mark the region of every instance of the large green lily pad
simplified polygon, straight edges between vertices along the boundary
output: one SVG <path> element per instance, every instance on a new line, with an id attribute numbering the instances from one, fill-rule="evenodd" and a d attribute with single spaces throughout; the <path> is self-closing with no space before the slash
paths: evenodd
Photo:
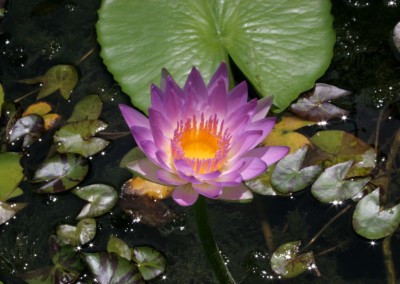
<path id="1" fill-rule="evenodd" d="M 181 1 L 177 0 L 161 1 L 153 0 L 138 1 L 103 0 L 99 13 L 99 20 L 97 26 L 98 40 L 102 47 L 101 55 L 108 68 L 123 89 L 131 98 L 133 104 L 145 112 L 150 104 L 149 85 L 160 81 L 160 69 L 167 68 L 181 86 L 192 66 L 198 67 L 205 79 L 209 79 L 222 60 L 228 62 L 229 56 L 262 96 L 274 96 L 274 103 L 281 112 L 302 92 L 313 87 L 315 80 L 321 76 L 329 65 L 335 40 L 335 34 L 332 28 L 331 3 L 327 0 L 283 0 L 279 1 L 265 0 L 224 1 L 218 0 Z"/>
<path id="2" fill-rule="evenodd" d="M 5 201 L 10 198 L 20 195 L 22 192 L 18 187 L 19 183 L 23 180 L 23 169 L 20 164 L 20 160 L 21 156 L 19 153 L 9 152 L 2 152 L 0 155 L 0 201 Z"/>

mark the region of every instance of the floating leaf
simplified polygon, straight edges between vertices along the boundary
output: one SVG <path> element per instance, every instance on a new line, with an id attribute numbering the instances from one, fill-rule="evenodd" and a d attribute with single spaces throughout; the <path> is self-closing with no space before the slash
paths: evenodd
<path id="1" fill-rule="evenodd" d="M 20 164 L 20 160 L 21 156 L 19 153 L 9 152 L 2 152 L 0 155 L 0 201 L 5 201 L 13 197 L 20 195 L 22 192 L 18 187 L 19 184 L 24 177 L 23 173 L 23 169 Z"/>
<path id="2" fill-rule="evenodd" d="M 282 244 L 278 249 L 273 252 L 271 259 L 271 267 L 273 271 L 284 278 L 292 278 L 297 276 L 301 274 L 314 265 L 315 265 L 314 257 L 312 252 L 302 254 L 298 254 L 299 252 L 300 241 L 296 241 Z"/>
<path id="3" fill-rule="evenodd" d="M 22 117 L 16 121 L 10 132 L 9 137 L 9 143 L 13 143 L 19 139 L 24 136 L 23 147 L 27 147 L 37 140 L 41 137 L 44 130 L 44 124 L 43 120 L 41 116 L 34 114 L 33 114 Z"/>
<path id="4" fill-rule="evenodd" d="M 96 231 L 96 220 L 91 218 L 85 218 L 78 222 L 77 226 L 74 226 L 66 224 L 58 226 L 56 233 L 59 240 L 61 244 L 69 244 L 75 247 L 85 244 L 91 241 L 95 237 Z"/>
<path id="5" fill-rule="evenodd" d="M 56 123 L 62 119 L 61 115 L 53 113 L 49 113 L 42 116 L 42 117 L 44 121 L 44 126 L 45 130 L 48 130 L 54 127 L 55 127 Z"/>
<path id="6" fill-rule="evenodd" d="M 97 95 L 87 95 L 89 96 L 85 96 L 80 100 L 78 102 L 75 106 L 73 110 L 72 114 L 68 120 L 68 122 L 74 122 L 88 120 L 97 120 L 99 117 L 101 113 L 102 107 L 102 102 L 99 96 Z"/>
<path id="7" fill-rule="evenodd" d="M 0 200 L 0 224 L 2 224 L 6 222 L 13 217 L 28 204 L 24 203 L 11 203 L 1 202 Z"/>
<path id="8" fill-rule="evenodd" d="M 111 253 L 113 252 L 126 259 L 129 261 L 131 260 L 131 251 L 129 247 L 125 242 L 118 238 L 112 235 L 111 234 L 107 245 L 107 252 Z"/>
<path id="9" fill-rule="evenodd" d="M 78 81 L 78 74 L 75 67 L 71 65 L 56 65 L 47 70 L 44 76 L 41 76 L 30 79 L 19 80 L 19 82 L 29 84 L 34 84 L 41 83 L 42 86 L 37 98 L 40 99 L 45 97 L 59 90 L 64 99 L 68 100 L 72 92 Z"/>
<path id="10" fill-rule="evenodd" d="M 1 125 L 5 125 L 5 129 L 1 128 L 0 129 L 3 133 L 1 135 L 1 139 L 3 143 L 10 140 L 10 136 L 11 130 L 14 126 L 17 120 L 21 117 L 22 109 L 19 105 L 13 102 L 3 102 L 2 108 Z"/>
<path id="11" fill-rule="evenodd" d="M 277 163 L 275 169 L 272 174 L 272 178 L 271 182 L 275 189 L 283 193 L 290 193 L 299 191 L 303 189 L 312 183 L 317 177 L 321 171 L 321 167 L 318 165 L 301 168 L 307 152 L 307 146 L 304 146 L 292 154 L 286 156 Z"/>
<path id="12" fill-rule="evenodd" d="M 48 113 L 52 110 L 52 106 L 49 103 L 45 102 L 36 102 L 36 103 L 29 105 L 25 111 L 23 112 L 22 116 L 26 116 L 32 114 L 36 114 L 42 116 Z"/>
<path id="13" fill-rule="evenodd" d="M 122 168 L 126 168 L 128 164 L 141 159 L 146 158 L 146 156 L 139 147 L 135 147 L 132 149 L 126 154 L 124 156 L 121 160 L 119 166 Z"/>
<path id="14" fill-rule="evenodd" d="M 113 187 L 103 184 L 93 184 L 81 188 L 79 187 L 73 190 L 72 192 L 79 197 L 89 202 L 90 203 L 86 204 L 77 217 L 77 219 L 92 217 L 96 217 L 104 214 L 111 210 L 118 201 L 118 195 L 116 191 Z"/>
<path id="15" fill-rule="evenodd" d="M 124 183 L 122 187 L 122 192 L 123 190 L 124 195 L 137 195 L 141 196 L 145 195 L 153 199 L 164 199 L 171 196 L 174 187 L 164 186 L 144 179 L 140 177 L 136 177 L 131 179 Z"/>
<path id="16" fill-rule="evenodd" d="M 308 162 L 312 164 L 323 163 L 323 167 L 327 167 L 350 160 L 353 160 L 353 164 L 346 177 L 361 176 L 365 176 L 371 173 L 371 172 L 375 167 L 375 157 L 376 157 L 374 149 L 364 142 L 351 134 L 343 131 L 335 130 L 330 130 L 328 131 L 320 131 L 310 138 L 310 141 L 321 150 L 325 152 L 325 155 L 319 154 L 312 155 L 312 159 Z"/>
<path id="17" fill-rule="evenodd" d="M 263 146 L 288 146 L 290 149 L 290 153 L 292 153 L 303 146 L 310 144 L 310 142 L 307 137 L 294 131 L 298 129 L 306 126 L 310 126 L 315 124 L 315 122 L 309 121 L 296 116 L 290 115 L 284 115 L 275 125 L 273 129 L 262 143 Z"/>
<path id="18" fill-rule="evenodd" d="M 379 190 L 378 188 L 364 197 L 359 201 L 353 214 L 353 229 L 360 235 L 369 239 L 379 239 L 387 236 L 393 233 L 398 227 L 400 223 L 400 203 L 388 209 L 382 209 L 379 202 Z"/>
<path id="19" fill-rule="evenodd" d="M 181 1 L 177 0 L 163 1 L 150 0 L 146 1 L 128 1 L 104 0 L 100 9 L 97 27 L 98 40 L 101 45 L 101 55 L 108 68 L 120 84 L 124 92 L 130 96 L 133 104 L 145 112 L 150 104 L 150 96 L 149 87 L 151 83 L 160 81 L 159 71 L 165 67 L 174 75 L 178 83 L 183 86 L 183 81 L 193 65 L 197 66 L 207 81 L 222 61 L 228 62 L 230 57 L 246 77 L 262 96 L 274 95 L 274 103 L 281 112 L 303 91 L 310 89 L 330 64 L 335 37 L 332 27 L 331 3 L 327 0 L 283 0 L 279 1 L 245 0 L 236 2 L 216 0 Z"/>
<path id="20" fill-rule="evenodd" d="M 160 275 L 165 271 L 166 265 L 166 260 L 164 256 L 158 251 L 150 247 L 143 246 L 141 247 L 136 247 L 132 249 L 132 257 L 137 264 L 138 268 L 142 275 L 145 280 L 149 280 L 154 278 Z"/>
<path id="21" fill-rule="evenodd" d="M 107 128 L 107 124 L 99 120 L 87 120 L 85 121 L 81 121 L 70 123 L 62 127 L 55 133 L 54 137 L 54 141 L 57 146 L 57 151 L 61 153 L 75 153 L 80 154 L 86 157 L 91 156 L 103 150 L 109 143 L 109 141 L 96 137 L 92 137 L 97 133 Z"/>
<path id="22" fill-rule="evenodd" d="M 42 193 L 53 193 L 65 191 L 74 187 L 84 179 L 88 171 L 88 161 L 83 156 L 76 154 L 68 153 L 66 154 L 58 154 L 50 158 L 39 166 L 34 175 L 32 182 L 46 182 L 36 190 Z"/>
<path id="23" fill-rule="evenodd" d="M 348 115 L 348 111 L 342 109 L 331 104 L 330 101 L 340 97 L 346 96 L 352 93 L 346 90 L 341 89 L 331 85 L 321 83 L 317 83 L 314 90 L 312 94 L 307 94 L 303 97 L 299 98 L 297 102 L 291 105 L 290 109 L 292 111 L 300 116 L 313 121 L 324 121 L 329 120 L 336 117 L 340 117 Z"/>
<path id="24" fill-rule="evenodd" d="M 326 202 L 343 201 L 353 197 L 362 192 L 365 185 L 369 182 L 370 178 L 365 178 L 345 180 L 345 178 L 352 164 L 352 161 L 346 161 L 348 162 L 341 163 L 328 168 L 322 173 L 312 186 L 311 192 L 313 196 L 322 202 Z"/>
<path id="25" fill-rule="evenodd" d="M 96 281 L 102 284 L 144 284 L 142 277 L 135 265 L 134 265 L 124 258 L 114 253 L 109 253 L 103 252 L 101 253 L 88 253 L 84 254 L 84 259 Z"/>
<path id="26" fill-rule="evenodd" d="M 287 196 L 290 194 L 284 194 L 275 190 L 272 185 L 271 182 L 271 177 L 276 165 L 271 165 L 273 166 L 268 167 L 267 171 L 253 179 L 245 181 L 245 185 L 252 191 L 261 195 L 271 196 L 282 195 Z"/>

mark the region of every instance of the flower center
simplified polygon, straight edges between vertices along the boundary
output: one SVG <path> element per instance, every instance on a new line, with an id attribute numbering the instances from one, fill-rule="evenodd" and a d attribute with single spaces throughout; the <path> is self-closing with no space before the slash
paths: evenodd
<path id="1" fill-rule="evenodd" d="M 174 159 L 184 159 L 193 169 L 196 174 L 205 174 L 220 169 L 224 162 L 228 152 L 230 144 L 230 136 L 224 128 L 223 121 L 220 124 L 216 115 L 209 117 L 206 121 L 202 113 L 200 123 L 198 123 L 195 116 L 186 120 L 185 122 L 181 121 L 178 122 L 171 142 L 171 151 Z"/>

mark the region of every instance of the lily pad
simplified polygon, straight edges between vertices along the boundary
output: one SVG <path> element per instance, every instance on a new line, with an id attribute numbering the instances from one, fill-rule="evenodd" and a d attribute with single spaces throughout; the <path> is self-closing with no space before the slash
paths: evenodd
<path id="1" fill-rule="evenodd" d="M 9 143 L 13 143 L 22 137 L 24 137 L 23 143 L 23 147 L 27 147 L 37 140 L 41 137 L 44 130 L 44 123 L 43 119 L 40 115 L 32 114 L 20 118 L 16 121 L 9 134 Z"/>
<path id="2" fill-rule="evenodd" d="M 96 220 L 91 218 L 86 218 L 78 222 L 77 226 L 74 226 L 66 224 L 58 226 L 56 233 L 60 243 L 64 245 L 68 244 L 74 246 L 74 247 L 82 245 L 87 243 L 91 241 L 95 237 L 96 231 Z"/>
<path id="3" fill-rule="evenodd" d="M 348 161 L 333 166 L 326 169 L 313 184 L 311 190 L 312 195 L 317 199 L 322 202 L 326 202 L 343 201 L 352 198 L 358 194 L 361 193 L 365 185 L 369 182 L 370 178 L 369 177 L 356 179 L 350 178 L 352 179 L 344 180 L 349 170 L 352 165 L 352 161 Z"/>
<path id="4" fill-rule="evenodd" d="M 143 284 L 145 283 L 139 271 L 136 266 L 124 258 L 119 256 L 118 254 L 112 253 L 100 252 L 102 253 L 88 253 L 84 254 L 84 259 L 88 266 L 90 271 L 98 283 L 103 284 Z"/>
<path id="5" fill-rule="evenodd" d="M 369 239 L 378 239 L 383 238 L 393 233 L 398 227 L 400 223 L 400 203 L 390 208 L 386 209 L 382 209 L 380 205 L 379 198 L 380 194 L 378 188 L 364 197 L 359 201 L 353 214 L 353 229 L 360 235 Z"/>
<path id="6" fill-rule="evenodd" d="M 132 258 L 136 263 L 140 272 L 145 280 L 149 280 L 155 278 L 165 272 L 166 266 L 166 260 L 164 256 L 158 251 L 150 247 L 143 246 L 141 247 L 136 247 L 132 249 Z"/>
<path id="7" fill-rule="evenodd" d="M 19 195 L 23 192 L 17 187 L 22 180 L 24 176 L 23 173 L 23 169 L 20 164 L 20 160 L 21 156 L 19 153 L 9 152 L 2 152 L 0 155 L 0 201 L 6 201 L 6 200 Z"/>
<path id="8" fill-rule="evenodd" d="M 273 252 L 271 259 L 271 267 L 273 271 L 284 278 L 292 278 L 297 276 L 301 274 L 314 265 L 315 263 L 314 257 L 312 252 L 308 252 L 303 254 L 299 254 L 299 247 L 301 243 L 300 241 L 296 241 L 282 244 L 278 249 Z"/>
<path id="9" fill-rule="evenodd" d="M 110 253 L 115 253 L 129 261 L 131 260 L 131 251 L 128 245 L 122 240 L 112 235 L 111 235 L 108 242 L 107 247 L 107 251 Z"/>
<path id="10" fill-rule="evenodd" d="M 48 130 L 56 125 L 57 122 L 61 119 L 61 115 L 49 112 L 52 110 L 52 106 L 49 103 L 45 102 L 38 102 L 31 105 L 23 112 L 22 116 L 27 116 L 33 114 L 35 114 L 41 116 L 43 120 L 45 130 Z"/>
<path id="11" fill-rule="evenodd" d="M 136 147 L 134 147 L 127 153 L 124 156 L 121 160 L 119 164 L 120 167 L 122 168 L 126 168 L 128 164 L 141 159 L 146 158 L 146 156 L 140 148 Z"/>
<path id="12" fill-rule="evenodd" d="M 207 81 L 221 62 L 231 58 L 259 93 L 263 96 L 274 96 L 274 103 L 280 111 L 284 110 L 300 93 L 313 87 L 315 80 L 321 76 L 329 65 L 335 41 L 335 34 L 332 28 L 331 4 L 329 0 L 267 1 L 260 0 L 228 1 L 217 0 L 181 1 L 177 0 L 163 1 L 130 1 L 104 0 L 100 9 L 97 27 L 98 40 L 101 46 L 101 55 L 106 65 L 125 93 L 129 95 L 134 105 L 146 112 L 150 104 L 150 96 L 149 87 L 151 83 L 160 81 L 160 70 L 166 67 L 181 86 L 193 65 L 197 66 Z"/>
<path id="13" fill-rule="evenodd" d="M 81 155 L 87 157 L 91 156 L 101 151 L 108 146 L 109 142 L 107 140 L 93 136 L 97 133 L 107 128 L 107 124 L 100 120 L 84 120 L 86 121 L 81 121 L 70 123 L 62 127 L 55 133 L 54 137 L 54 141 L 57 146 L 57 151 L 61 153 L 76 153 Z"/>
<path id="14" fill-rule="evenodd" d="M 1 202 L 0 200 L 0 224 L 2 224 L 6 222 L 16 215 L 19 211 L 23 209 L 27 204 L 28 203 L 11 203 Z"/>
<path id="15" fill-rule="evenodd" d="M 271 182 L 272 174 L 275 168 L 276 164 L 275 164 L 267 168 L 266 172 L 260 175 L 253 179 L 244 182 L 247 187 L 252 191 L 261 195 L 272 196 L 280 195 L 285 196 L 289 196 L 289 193 L 284 194 L 284 193 L 279 192 L 273 187 Z"/>
<path id="16" fill-rule="evenodd" d="M 292 154 L 286 156 L 278 162 L 272 174 L 272 178 L 271 180 L 272 184 L 277 191 L 284 193 L 290 193 L 299 191 L 305 188 L 313 182 L 317 177 L 321 171 L 321 167 L 318 165 L 311 166 L 303 168 L 302 167 L 307 151 L 307 146 L 304 146 Z"/>
<path id="17" fill-rule="evenodd" d="M 353 160 L 353 164 L 346 177 L 363 176 L 370 174 L 375 167 L 375 161 L 376 155 L 374 149 L 364 142 L 351 134 L 343 131 L 335 130 L 329 130 L 327 131 L 320 131 L 310 138 L 310 141 L 321 150 L 325 153 L 325 155 L 321 154 L 312 155 L 312 159 L 308 162 L 312 164 L 322 163 L 325 168 L 330 166 L 350 160 Z"/>
<path id="18" fill-rule="evenodd" d="M 79 197 L 89 202 L 90 203 L 86 204 L 77 217 L 77 219 L 92 217 L 96 217 L 104 214 L 111 210 L 118 201 L 118 194 L 114 188 L 110 186 L 103 184 L 93 184 L 81 188 L 79 187 L 73 190 L 72 192 Z"/>
<path id="19" fill-rule="evenodd" d="M 59 90 L 63 98 L 67 100 L 69 99 L 72 92 L 78 81 L 78 75 L 77 71 L 75 67 L 71 65 L 56 65 L 47 70 L 43 76 L 36 77 L 31 79 L 27 79 L 19 80 L 19 82 L 29 84 L 42 84 L 41 90 L 40 90 L 37 98 L 40 99 L 45 97 Z"/>
<path id="20" fill-rule="evenodd" d="M 165 186 L 163 185 L 151 182 L 140 177 L 135 177 L 128 180 L 122 187 L 122 191 L 124 195 L 135 195 L 142 196 L 144 195 L 157 200 L 164 199 L 170 197 L 174 188 L 174 187 Z"/>
<path id="21" fill-rule="evenodd" d="M 36 190 L 41 193 L 55 193 L 68 190 L 74 187 L 84 179 L 88 171 L 88 160 L 82 156 L 77 154 L 68 153 L 66 154 L 58 154 L 48 159 L 38 167 L 31 182 L 37 183 L 40 182 L 45 182 Z"/>
<path id="22" fill-rule="evenodd" d="M 97 120 L 99 117 L 101 113 L 102 107 L 102 102 L 99 96 L 97 95 L 89 95 L 84 97 L 80 100 L 78 102 L 75 106 L 73 110 L 72 114 L 68 120 L 68 122 L 74 122 L 88 120 Z"/>
<path id="23" fill-rule="evenodd" d="M 351 94 L 351 92 L 331 85 L 320 83 L 316 83 L 315 89 L 311 95 L 307 94 L 303 97 L 299 98 L 297 102 L 291 105 L 290 109 L 292 111 L 300 116 L 313 121 L 326 121 L 336 117 L 342 117 L 348 115 L 348 111 L 335 106 L 329 101 Z"/>

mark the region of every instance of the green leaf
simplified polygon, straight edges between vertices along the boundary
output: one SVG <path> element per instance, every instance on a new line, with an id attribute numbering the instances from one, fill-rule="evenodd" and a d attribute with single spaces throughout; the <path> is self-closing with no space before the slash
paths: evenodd
<path id="1" fill-rule="evenodd" d="M 20 164 L 20 160 L 21 156 L 19 153 L 9 152 L 2 152 L 0 155 L 0 201 L 6 201 L 6 200 L 19 195 L 23 192 L 17 187 L 22 180 L 24 176 L 22 167 Z"/>
<path id="2" fill-rule="evenodd" d="M 364 197 L 358 202 L 353 215 L 353 229 L 360 235 L 369 239 L 378 239 L 383 238 L 393 233 L 398 227 L 400 223 L 400 203 L 388 209 L 381 209 L 379 201 L 379 190 L 378 188 Z"/>
<path id="3" fill-rule="evenodd" d="M 321 76 L 329 65 L 335 40 L 335 36 L 332 26 L 331 3 L 327 0 L 270 1 L 258 0 L 228 1 L 216 0 L 181 1 L 177 0 L 163 1 L 150 0 L 146 1 L 130 1 L 104 0 L 100 9 L 97 27 L 98 40 L 101 45 L 101 55 L 107 67 L 121 86 L 124 92 L 130 96 L 133 104 L 145 112 L 150 104 L 150 83 L 160 81 L 160 70 L 165 67 L 170 71 L 181 86 L 193 65 L 197 66 L 207 81 L 222 61 L 228 62 L 230 57 L 262 96 L 274 96 L 274 103 L 280 111 L 284 110 L 300 93 L 313 87 L 315 80 Z"/>
<path id="4" fill-rule="evenodd" d="M 66 154 L 58 154 L 48 159 L 41 164 L 35 172 L 31 182 L 46 182 L 36 190 L 41 193 L 55 193 L 65 191 L 74 187 L 84 179 L 88 171 L 88 160 L 82 156 L 77 154 L 68 153 Z"/>
<path id="5" fill-rule="evenodd" d="M 110 186 L 103 184 L 93 184 L 81 188 L 79 187 L 73 190 L 72 192 L 79 197 L 89 202 L 90 203 L 86 204 L 77 217 L 77 219 L 92 217 L 96 217 L 102 215 L 106 213 L 114 207 L 118 200 L 118 194 L 114 188 Z"/>
<path id="6" fill-rule="evenodd" d="M 165 271 L 166 265 L 166 260 L 164 256 L 158 251 L 150 247 L 143 246 L 141 247 L 136 247 L 132 249 L 132 257 L 137 264 L 138 268 L 142 275 L 145 280 L 149 280 L 154 278 L 160 275 Z"/>
<path id="7" fill-rule="evenodd" d="M 352 161 L 348 161 L 333 166 L 326 169 L 313 184 L 311 190 L 312 195 L 317 199 L 322 202 L 327 202 L 343 201 L 354 197 L 358 194 L 361 193 L 365 185 L 369 182 L 370 178 L 369 177 L 365 178 L 344 180 L 349 170 L 352 165 Z"/>
<path id="8" fill-rule="evenodd" d="M 315 265 L 314 257 L 312 252 L 308 252 L 303 254 L 299 254 L 299 247 L 301 243 L 300 241 L 296 241 L 282 244 L 278 249 L 273 252 L 271 259 L 271 267 L 273 271 L 284 278 L 291 278 L 296 277 Z"/>
<path id="9" fill-rule="evenodd" d="M 327 167 L 350 160 L 353 160 L 353 164 L 346 177 L 361 176 L 365 176 L 371 173 L 371 172 L 375 167 L 375 157 L 376 157 L 374 149 L 364 142 L 351 134 L 343 131 L 335 130 L 331 130 L 327 131 L 320 131 L 310 138 L 310 141 L 326 154 L 313 154 L 310 163 L 323 163 L 324 167 Z"/>
<path id="10" fill-rule="evenodd" d="M 122 240 L 112 235 L 111 234 L 107 245 L 107 252 L 112 253 L 112 252 L 117 254 L 122 257 L 128 260 L 129 262 L 131 259 L 131 251 L 128 245 Z"/>
<path id="11" fill-rule="evenodd" d="M 287 196 L 289 195 L 289 193 L 283 194 L 285 193 L 278 192 L 272 185 L 271 180 L 272 174 L 274 170 L 276 165 L 271 165 L 273 166 L 268 167 L 267 171 L 253 179 L 245 181 L 245 185 L 252 191 L 261 195 L 272 196 L 280 195 Z"/>
<path id="12" fill-rule="evenodd" d="M 102 102 L 99 96 L 97 95 L 89 95 L 84 97 L 80 100 L 78 102 L 75 106 L 73 110 L 72 114 L 68 120 L 68 122 L 73 122 L 87 120 L 97 120 L 99 117 L 101 113 L 102 107 Z"/>
<path id="13" fill-rule="evenodd" d="M 84 259 L 88 266 L 92 274 L 97 281 L 101 284 L 145 284 L 136 266 L 131 263 L 127 260 L 114 253 L 109 253 L 103 252 L 101 253 L 88 253 L 84 254 Z"/>
<path id="14" fill-rule="evenodd" d="M 278 162 L 272 174 L 272 178 L 271 180 L 272 184 L 277 191 L 284 193 L 290 193 L 299 191 L 303 189 L 312 183 L 317 177 L 321 171 L 321 167 L 318 165 L 302 168 L 303 163 L 307 152 L 307 146 L 304 146 L 292 154 L 286 156 Z"/>
<path id="15" fill-rule="evenodd" d="M 121 160 L 119 164 L 120 167 L 123 168 L 127 167 L 127 163 L 128 164 L 141 159 L 146 158 L 146 156 L 140 148 L 137 147 L 133 147 L 128 153 L 127 152 Z"/>
<path id="16" fill-rule="evenodd" d="M 56 233 L 59 240 L 61 244 L 69 244 L 75 247 L 85 244 L 91 241 L 95 237 L 96 231 L 96 220 L 92 218 L 86 218 L 78 222 L 77 226 L 74 226 L 66 224 L 58 226 Z"/>
<path id="17" fill-rule="evenodd" d="M 73 122 L 62 127 L 55 133 L 54 137 L 54 141 L 57 146 L 57 151 L 61 153 L 76 153 L 81 155 L 87 157 L 91 156 L 103 150 L 109 143 L 109 141 L 96 137 L 92 137 L 97 133 L 107 128 L 107 124 L 100 120 L 87 120 L 83 121 Z"/>
<path id="18" fill-rule="evenodd" d="M 27 204 L 28 203 L 12 203 L 0 202 L 0 224 L 2 224 L 6 222 L 16 215 L 19 211 L 23 209 Z"/>

